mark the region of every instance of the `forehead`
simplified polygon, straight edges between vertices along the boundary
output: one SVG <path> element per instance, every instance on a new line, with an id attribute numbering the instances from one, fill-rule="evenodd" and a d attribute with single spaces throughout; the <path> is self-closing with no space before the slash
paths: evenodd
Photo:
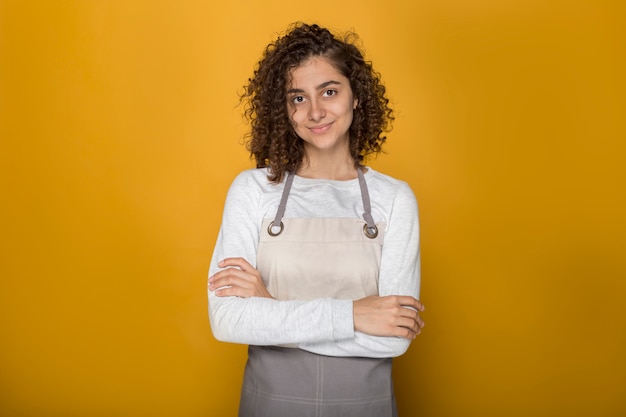
<path id="1" fill-rule="evenodd" d="M 296 67 L 289 72 L 289 88 L 311 86 L 316 86 L 331 80 L 342 82 L 346 82 L 347 78 L 338 70 L 334 67 L 329 59 L 321 56 L 315 56 L 307 59 L 303 61 Z"/>

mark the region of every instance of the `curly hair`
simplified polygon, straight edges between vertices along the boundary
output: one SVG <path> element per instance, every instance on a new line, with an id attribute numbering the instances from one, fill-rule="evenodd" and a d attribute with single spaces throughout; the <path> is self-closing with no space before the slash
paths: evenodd
<path id="1" fill-rule="evenodd" d="M 308 58 L 319 56 L 327 58 L 332 65 L 349 80 L 354 97 L 358 100 L 358 105 L 353 114 L 353 120 L 349 130 L 349 149 L 356 166 L 360 166 L 367 155 L 379 153 L 386 138 L 383 133 L 391 130 L 391 124 L 394 119 L 392 110 L 385 95 L 386 90 L 380 79 L 380 74 L 373 70 L 371 62 L 365 60 L 362 53 L 355 44 L 359 37 L 354 33 L 347 33 L 341 40 L 334 36 L 330 31 L 315 24 L 311 25 L 298 22 L 290 26 L 286 34 L 267 46 L 253 74 L 240 97 L 241 102 L 245 103 L 244 115 L 252 127 L 246 136 L 248 149 L 256 161 L 257 168 L 269 167 L 269 181 L 276 183 L 281 181 L 285 172 L 297 171 L 305 155 L 303 141 L 296 135 L 290 119 L 286 95 L 290 81 L 290 72 Z"/>

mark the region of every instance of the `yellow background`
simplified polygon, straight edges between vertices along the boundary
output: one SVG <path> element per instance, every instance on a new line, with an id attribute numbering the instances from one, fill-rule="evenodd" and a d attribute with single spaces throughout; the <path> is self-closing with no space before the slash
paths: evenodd
<path id="1" fill-rule="evenodd" d="M 625 199 L 625 8 L 620 1 L 447 0 L 282 2 L 278 1 L 108 0 L 0 1 L 0 233 L 2 237 L 0 303 L 0 416 L 227 416 L 235 414 L 246 348 L 213 340 L 206 313 L 206 271 L 218 229 L 225 192 L 236 173 L 252 165 L 241 142 L 245 130 L 236 94 L 249 77 L 263 47 L 293 20 L 317 22 L 338 30 L 354 29 L 361 35 L 367 55 L 382 74 L 398 117 L 385 154 L 370 162 L 373 167 L 409 182 L 421 203 L 423 287 L 427 326 L 406 355 L 396 361 L 395 374 L 400 411 L 402 416 L 617 416 L 626 414 Z"/>

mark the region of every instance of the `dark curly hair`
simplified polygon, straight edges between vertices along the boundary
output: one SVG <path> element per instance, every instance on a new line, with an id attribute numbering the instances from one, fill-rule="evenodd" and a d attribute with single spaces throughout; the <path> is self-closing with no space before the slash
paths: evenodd
<path id="1" fill-rule="evenodd" d="M 360 166 L 367 155 L 379 153 L 386 138 L 382 133 L 390 131 L 394 117 L 378 73 L 373 70 L 371 62 L 366 61 L 355 43 L 359 37 L 354 33 L 348 33 L 341 40 L 334 36 L 330 31 L 315 24 L 296 23 L 291 25 L 286 33 L 267 46 L 253 74 L 240 97 L 245 106 L 244 116 L 251 123 L 251 131 L 246 135 L 247 148 L 255 159 L 258 168 L 269 167 L 269 180 L 277 184 L 281 181 L 285 172 L 296 171 L 302 162 L 304 155 L 303 141 L 297 136 L 291 124 L 286 96 L 289 82 L 290 71 L 310 57 L 321 56 L 327 58 L 334 67 L 348 79 L 354 96 L 358 101 L 349 130 L 350 152 L 356 166 Z"/>

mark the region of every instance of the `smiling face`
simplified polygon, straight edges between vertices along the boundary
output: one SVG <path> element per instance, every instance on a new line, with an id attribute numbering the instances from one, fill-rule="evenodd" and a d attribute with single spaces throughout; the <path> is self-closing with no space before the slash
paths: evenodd
<path id="1" fill-rule="evenodd" d="M 348 79 L 343 75 L 324 57 L 316 56 L 304 61 L 290 73 L 291 79 L 287 91 L 287 105 L 293 127 L 296 133 L 304 142 L 304 150 L 308 157 L 322 153 L 349 152 L 349 131 L 353 118 L 353 111 L 356 107 L 357 102 L 354 98 L 352 90 Z"/>

